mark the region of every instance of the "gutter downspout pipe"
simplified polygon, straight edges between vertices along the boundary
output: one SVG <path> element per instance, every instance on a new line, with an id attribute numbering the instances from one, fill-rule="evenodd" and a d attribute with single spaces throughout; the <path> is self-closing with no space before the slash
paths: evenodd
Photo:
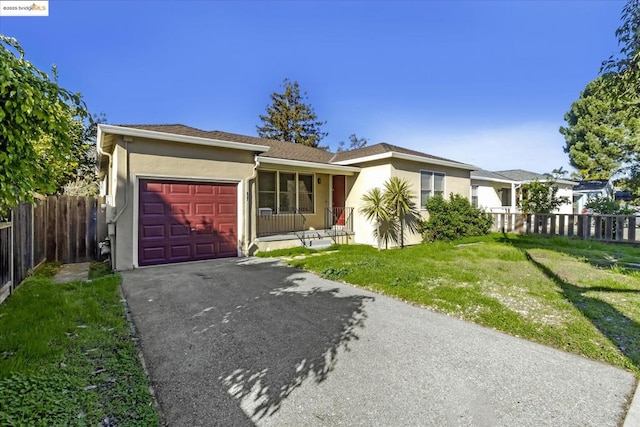
<path id="1" fill-rule="evenodd" d="M 245 227 L 244 233 L 245 237 L 244 239 L 245 241 L 244 248 L 246 256 L 249 256 L 249 250 L 251 243 L 250 241 L 251 237 L 251 208 L 253 204 L 249 202 L 253 199 L 251 190 L 250 186 L 250 182 L 255 180 L 257 177 L 258 167 L 260 166 L 260 162 L 258 159 L 258 154 L 254 154 L 254 163 L 253 172 L 251 176 L 245 178 L 245 182 L 244 186 L 246 193 L 246 201 L 245 217 L 244 221 Z"/>

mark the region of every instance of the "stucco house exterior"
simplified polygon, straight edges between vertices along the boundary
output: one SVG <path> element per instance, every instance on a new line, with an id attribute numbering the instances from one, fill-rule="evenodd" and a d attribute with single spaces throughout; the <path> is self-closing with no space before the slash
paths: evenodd
<path id="1" fill-rule="evenodd" d="M 585 204 L 590 200 L 598 198 L 612 198 L 614 191 L 613 183 L 609 180 L 589 180 L 587 181 L 579 181 L 573 188 L 573 200 L 575 209 L 575 213 L 582 213 L 585 208 Z"/>
<path id="2" fill-rule="evenodd" d="M 374 226 L 359 213 L 362 195 L 372 188 L 381 186 L 389 177 L 396 176 L 409 180 L 419 207 L 430 195 L 456 193 L 470 198 L 470 172 L 477 167 L 384 143 L 346 152 L 334 153 L 297 144 L 217 131 L 206 131 L 183 125 L 102 125 L 98 126 L 97 141 L 101 187 L 107 224 L 105 236 L 110 243 L 113 267 L 121 271 L 148 265 L 250 255 L 257 251 L 302 244 L 307 239 L 339 236 L 352 242 L 376 245 L 372 232 Z M 420 236 L 408 235 L 405 243 L 419 243 Z"/>
<path id="3" fill-rule="evenodd" d="M 488 212 L 497 213 L 519 213 L 518 200 L 521 194 L 522 185 L 533 181 L 547 182 L 550 178 L 545 175 L 519 169 L 494 171 L 478 170 L 471 172 L 471 183 L 472 203 Z M 570 202 L 560 206 L 555 213 L 573 213 L 573 189 L 575 182 L 563 179 L 554 179 L 558 188 L 557 196 L 565 198 Z"/>

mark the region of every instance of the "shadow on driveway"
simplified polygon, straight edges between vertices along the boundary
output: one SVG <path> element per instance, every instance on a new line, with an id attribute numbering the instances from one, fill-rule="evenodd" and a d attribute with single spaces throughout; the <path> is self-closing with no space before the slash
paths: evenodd
<path id="1" fill-rule="evenodd" d="M 250 425 L 277 412 L 282 401 L 307 379 L 320 383 L 328 377 L 338 361 L 338 353 L 349 349 L 349 342 L 358 339 L 357 330 L 364 327 L 366 317 L 365 306 L 372 297 L 345 294 L 337 289 L 319 288 L 306 283 L 304 276 L 271 260 L 249 260 L 225 259 L 210 262 L 157 267 L 124 272 L 123 288 L 134 322 L 142 337 L 142 349 L 168 425 Z"/>

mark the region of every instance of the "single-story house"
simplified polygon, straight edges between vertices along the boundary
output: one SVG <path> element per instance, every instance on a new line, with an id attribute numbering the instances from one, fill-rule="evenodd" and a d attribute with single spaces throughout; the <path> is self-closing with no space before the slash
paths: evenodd
<path id="1" fill-rule="evenodd" d="M 183 125 L 102 125 L 98 126 L 97 142 L 102 193 L 113 267 L 120 271 L 148 265 L 250 255 L 258 251 L 302 244 L 306 239 L 342 236 L 353 242 L 375 245 L 373 225 L 359 213 L 363 194 L 394 176 L 407 179 L 413 187 L 416 205 L 423 206 L 426 198 L 434 194 L 457 193 L 469 198 L 471 172 L 474 166 L 384 143 L 344 152 L 336 153 L 292 143 L 216 131 L 206 131 Z M 419 243 L 420 236 L 408 235 L 406 243 Z"/>
<path id="2" fill-rule="evenodd" d="M 575 213 L 582 213 L 585 208 L 585 204 L 590 200 L 597 198 L 611 198 L 614 191 L 613 183 L 609 180 L 585 180 L 577 183 L 573 188 L 573 200 L 575 209 Z"/>
<path id="3" fill-rule="evenodd" d="M 519 169 L 496 171 L 477 170 L 471 172 L 471 183 L 472 203 L 488 212 L 499 213 L 517 213 L 521 211 L 518 205 L 519 198 L 523 196 L 521 191 L 522 185 L 533 181 L 548 182 L 551 178 L 546 175 Z M 575 182 L 563 179 L 554 179 L 558 188 L 557 197 L 562 197 L 569 201 L 558 208 L 556 213 L 573 213 L 573 189 Z"/>

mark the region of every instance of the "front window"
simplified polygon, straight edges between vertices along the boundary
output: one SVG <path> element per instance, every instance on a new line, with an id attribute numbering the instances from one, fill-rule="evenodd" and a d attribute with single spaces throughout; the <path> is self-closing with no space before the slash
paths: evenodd
<path id="1" fill-rule="evenodd" d="M 425 171 L 421 171 L 421 198 L 420 203 L 422 209 L 425 206 L 427 199 L 434 195 L 439 195 L 444 197 L 444 190 L 445 174 L 436 172 Z"/>
<path id="2" fill-rule="evenodd" d="M 258 175 L 258 208 L 270 208 L 275 213 L 292 213 L 296 212 L 309 213 L 314 213 L 314 187 L 313 189 L 314 177 L 312 174 L 304 174 L 291 172 L 269 171 L 261 171 Z"/>
<path id="3" fill-rule="evenodd" d="M 478 197 L 478 190 L 479 186 L 477 185 L 472 185 L 471 190 L 472 206 L 477 208 L 479 204 Z"/>

